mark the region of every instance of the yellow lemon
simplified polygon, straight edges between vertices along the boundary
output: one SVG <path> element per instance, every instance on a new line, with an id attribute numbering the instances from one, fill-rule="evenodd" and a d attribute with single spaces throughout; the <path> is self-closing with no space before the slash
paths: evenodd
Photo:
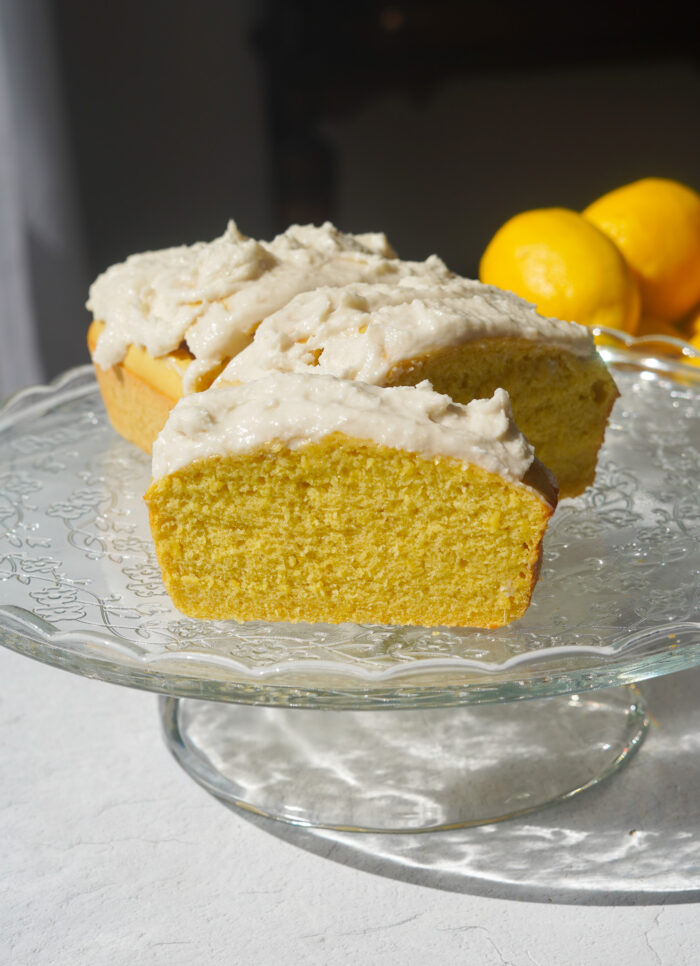
<path id="1" fill-rule="evenodd" d="M 653 336 L 666 336 L 685 341 L 687 337 L 679 327 L 667 321 L 649 316 L 642 316 L 636 333 L 636 337 L 645 337 L 644 346 L 645 350 L 663 355 L 680 356 L 680 349 L 662 340 L 658 342 L 653 341 Z"/>
<path id="2" fill-rule="evenodd" d="M 636 334 L 638 336 L 644 336 L 660 334 L 670 336 L 681 339 L 687 338 L 681 328 L 665 320 L 649 316 L 643 315 L 640 319 Z"/>
<path id="3" fill-rule="evenodd" d="M 700 305 L 696 309 L 689 314 L 688 318 L 683 321 L 682 326 L 686 338 L 691 340 L 695 337 L 700 337 Z"/>
<path id="4" fill-rule="evenodd" d="M 700 367 L 700 356 L 686 356 L 682 361 L 695 366 Z M 689 338 L 689 342 L 691 346 L 700 352 L 700 333 Z"/>
<path id="5" fill-rule="evenodd" d="M 658 342 L 652 341 L 654 335 L 661 335 L 670 336 L 687 342 L 700 352 L 700 308 L 680 322 L 675 324 L 664 320 L 642 315 L 636 335 L 638 337 L 645 336 L 644 348 L 651 351 L 673 356 L 679 361 L 695 366 L 700 367 L 700 356 L 685 355 L 681 350 L 662 341 Z"/>
<path id="6" fill-rule="evenodd" d="M 676 181 L 662 178 L 645 178 L 607 193 L 586 208 L 583 215 L 617 244 L 638 279 L 642 300 L 642 313 L 671 321 L 678 320 L 700 300 L 700 195 L 691 188 Z"/>
<path id="7" fill-rule="evenodd" d="M 638 323 L 640 308 L 639 292 L 635 279 L 616 245 L 581 214 L 568 209 L 556 207 L 526 211 L 513 217 L 498 230 L 487 246 L 480 263 L 479 276 L 482 282 L 512 291 L 535 304 L 541 314 L 593 326 L 602 325 L 634 332 Z"/>

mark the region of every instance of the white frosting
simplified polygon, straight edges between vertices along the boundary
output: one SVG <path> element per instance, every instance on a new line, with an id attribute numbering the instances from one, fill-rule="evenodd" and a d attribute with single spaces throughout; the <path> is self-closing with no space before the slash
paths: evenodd
<path id="1" fill-rule="evenodd" d="M 541 316 L 532 305 L 511 293 L 460 277 L 445 278 L 427 275 L 402 278 L 396 285 L 352 283 L 344 287 L 325 287 L 300 294 L 258 326 L 252 343 L 232 359 L 219 378 L 219 384 L 255 380 L 271 370 L 303 372 L 313 365 L 315 371 L 381 385 L 394 365 L 429 351 L 489 336 L 516 337 L 561 347 L 581 357 L 591 357 L 595 351 L 592 335 L 585 326 Z"/>
<path id="2" fill-rule="evenodd" d="M 98 339 L 92 359 L 105 370 L 123 359 L 129 345 L 143 346 L 154 358 L 172 352 L 185 342 L 196 359 L 187 369 L 183 388 L 191 392 L 200 373 L 207 372 L 248 345 L 257 325 L 300 293 L 321 285 L 341 286 L 356 280 L 395 282 L 407 275 L 438 275 L 446 280 L 452 274 L 435 255 L 423 263 L 399 261 L 383 233 L 343 234 L 329 223 L 319 226 L 292 226 L 267 244 L 243 236 L 231 221 L 223 235 L 214 241 L 133 255 L 102 273 L 91 287 L 87 308 L 106 325 Z"/>
<path id="3" fill-rule="evenodd" d="M 179 399 L 154 445 L 152 473 L 155 480 L 205 457 L 249 452 L 277 440 L 293 449 L 336 432 L 429 457 L 446 456 L 477 465 L 516 483 L 521 482 L 534 459 L 532 447 L 514 425 L 507 391 L 498 388 L 491 399 L 476 400 L 464 405 L 454 403 L 448 396 L 434 392 L 427 381 L 415 387 L 384 388 L 317 374 L 271 373 L 262 379 L 239 385 L 217 387 Z"/>

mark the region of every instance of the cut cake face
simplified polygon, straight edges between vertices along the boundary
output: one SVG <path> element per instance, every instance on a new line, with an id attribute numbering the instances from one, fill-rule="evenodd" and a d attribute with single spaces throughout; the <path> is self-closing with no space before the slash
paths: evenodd
<path id="1" fill-rule="evenodd" d="M 176 606 L 190 616 L 215 619 L 375 623 L 498 627 L 519 617 L 526 610 L 538 575 L 542 538 L 556 501 L 556 491 L 546 470 L 534 459 L 532 449 L 513 424 L 506 393 L 462 407 L 427 387 L 382 388 L 314 374 L 273 374 L 245 385 L 214 388 L 179 401 L 154 449 L 154 478 L 146 495 L 153 535 L 165 585 Z"/>

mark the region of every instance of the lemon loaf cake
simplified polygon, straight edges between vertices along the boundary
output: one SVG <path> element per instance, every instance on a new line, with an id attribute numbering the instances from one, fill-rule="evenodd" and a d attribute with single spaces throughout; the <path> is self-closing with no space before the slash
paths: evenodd
<path id="1" fill-rule="evenodd" d="M 608 416 L 618 392 L 610 373 L 597 352 L 590 330 L 583 326 L 540 316 L 533 306 L 513 294 L 463 277 L 445 279 L 427 276 L 402 278 L 396 285 L 354 283 L 343 287 L 324 287 L 299 295 L 260 324 L 250 345 L 231 360 L 214 384 L 244 382 L 274 371 L 326 373 L 383 386 L 414 385 L 427 379 L 434 389 L 461 403 L 490 396 L 500 386 L 509 392 L 516 424 L 534 446 L 537 457 L 553 471 L 562 496 L 576 496 L 592 482 Z"/>
<path id="2" fill-rule="evenodd" d="M 94 316 L 87 340 L 106 407 L 115 430 L 148 452 L 175 401 L 184 393 L 205 389 L 234 355 L 249 343 L 258 323 L 298 294 L 321 285 L 343 285 L 355 280 L 393 282 L 406 275 L 425 274 L 449 277 L 451 273 L 435 255 L 423 262 L 400 261 L 382 233 L 344 234 L 329 223 L 319 226 L 292 226 L 268 243 L 244 236 L 231 221 L 223 235 L 213 241 L 137 254 L 108 269 L 92 284 L 87 306 Z"/>
<path id="3" fill-rule="evenodd" d="M 254 382 L 211 389 L 180 399 L 153 447 L 153 479 L 145 496 L 157 554 L 166 587 L 176 607 L 189 616 L 207 619 L 374 623 L 498 627 L 520 617 L 527 608 L 538 573 L 542 539 L 557 497 L 550 473 L 534 458 L 532 448 L 513 423 L 505 390 L 463 407 L 425 385 L 384 388 L 318 374 L 274 373 Z"/>

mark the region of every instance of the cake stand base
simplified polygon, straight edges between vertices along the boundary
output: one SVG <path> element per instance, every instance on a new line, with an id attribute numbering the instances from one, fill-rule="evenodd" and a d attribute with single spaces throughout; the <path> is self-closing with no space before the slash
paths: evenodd
<path id="1" fill-rule="evenodd" d="M 292 824 L 345 831 L 412 833 L 485 824 L 515 817 L 577 794 L 611 775 L 633 754 L 647 732 L 647 718 L 638 690 L 632 686 L 535 700 L 432 709 L 339 711 L 260 707 L 164 697 L 159 700 L 166 744 L 187 773 L 214 795 L 229 805 Z"/>

